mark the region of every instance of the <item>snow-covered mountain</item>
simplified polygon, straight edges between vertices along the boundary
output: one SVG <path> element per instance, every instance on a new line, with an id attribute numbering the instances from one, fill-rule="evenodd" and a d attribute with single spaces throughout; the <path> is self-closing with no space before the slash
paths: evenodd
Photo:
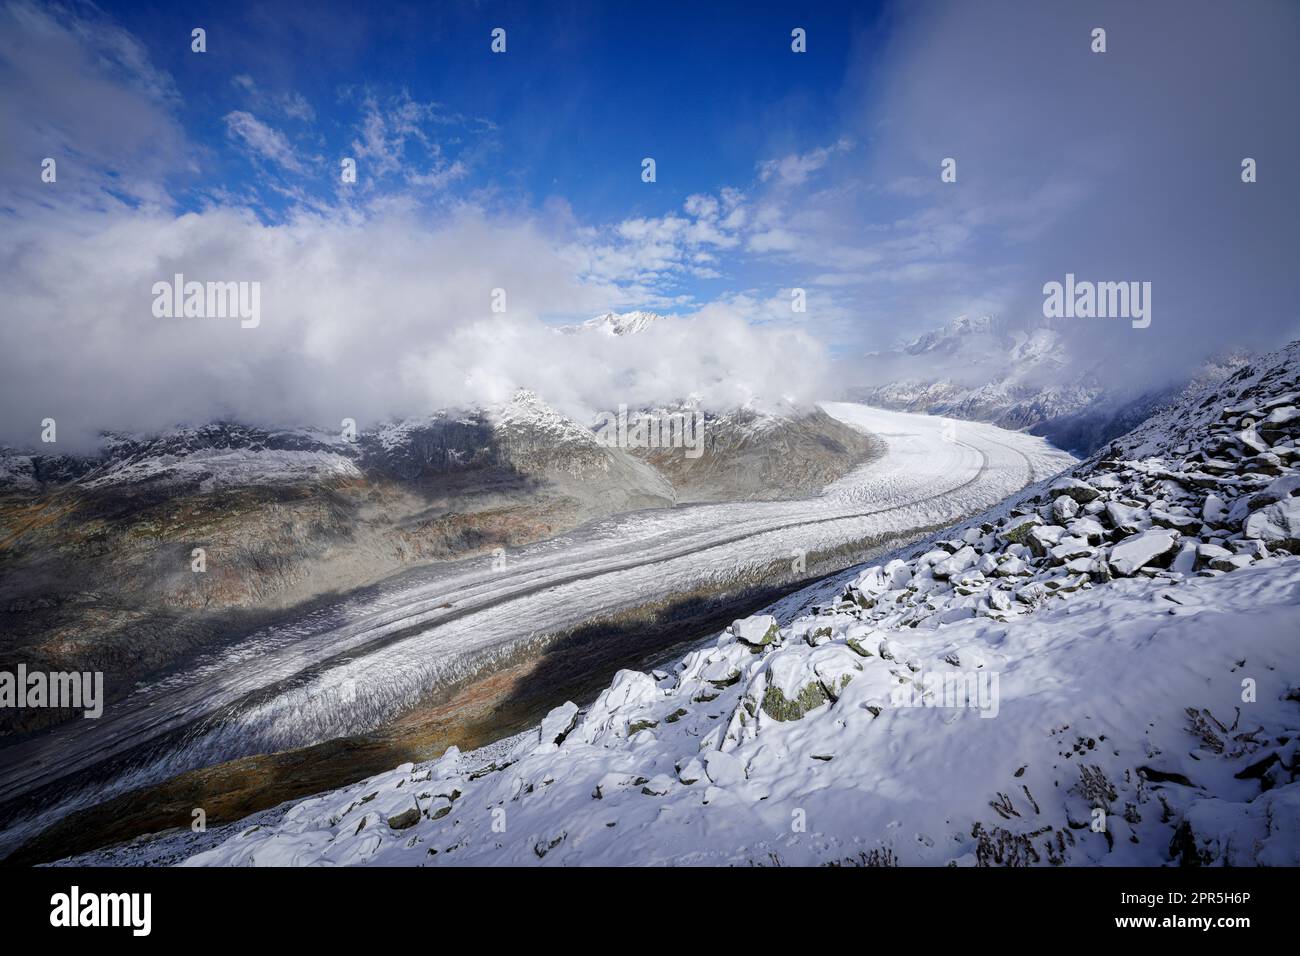
<path id="1" fill-rule="evenodd" d="M 653 325 L 667 320 L 665 316 L 647 311 L 637 310 L 625 313 L 608 312 L 577 325 L 560 327 L 559 331 L 566 334 L 577 334 L 592 331 L 614 336 L 633 335 L 644 331 Z"/>
<path id="2" fill-rule="evenodd" d="M 1104 393 L 1080 410 L 1048 419 L 1031 426 L 1030 431 L 1077 455 L 1087 455 L 1107 442 L 1128 432 L 1161 410 L 1174 406 L 1181 400 L 1219 383 L 1249 363 L 1250 355 L 1243 350 L 1232 350 L 1210 356 L 1187 380 L 1174 382 L 1119 401 Z"/>
<path id="3" fill-rule="evenodd" d="M 622 671 L 590 706 L 560 705 L 536 729 L 472 754 L 450 750 L 431 764 L 405 765 L 347 788 L 271 810 L 206 837 L 183 836 L 107 854 L 112 863 L 189 858 L 189 864 L 594 864 L 641 863 L 1034 865 L 1041 864 L 1300 865 L 1300 346 L 1299 341 L 1182 400 L 1064 474 L 1037 484 L 979 517 L 745 619 L 662 671 Z"/>
<path id="4" fill-rule="evenodd" d="M 992 316 L 972 317 L 962 315 L 953 320 L 944 327 L 924 333 L 902 347 L 903 352 L 914 355 L 929 354 L 938 352 L 947 353 L 966 350 L 959 344 L 962 340 L 978 336 L 988 337 L 996 334 L 997 330 Z"/>
<path id="5" fill-rule="evenodd" d="M 815 493 L 869 453 L 870 440 L 814 408 L 744 408 L 704 415 L 704 461 L 684 458 L 681 448 L 623 449 L 599 443 L 591 427 L 562 414 L 529 389 L 519 389 L 511 400 L 489 408 L 447 412 L 392 422 L 361 431 L 352 440 L 314 428 L 270 429 L 230 422 L 181 427 L 153 436 L 106 435 L 98 455 L 51 455 L 0 449 L 0 492 L 39 493 L 63 488 L 124 494 L 214 490 L 384 480 L 421 484 L 500 485 L 510 473 L 563 486 L 565 495 L 641 507 L 707 500 L 778 498 Z M 692 406 L 682 405 L 650 412 L 696 413 Z"/>
<path id="6" fill-rule="evenodd" d="M 1019 329 L 989 316 L 974 318 L 960 316 L 940 329 L 929 331 L 893 350 L 868 354 L 858 374 L 872 384 L 852 390 L 853 399 L 887 408 L 987 421 L 1009 428 L 1023 428 L 1083 409 L 1103 394 L 1097 375 L 1091 367 L 1078 368 L 1072 361 L 1060 334 L 1049 328 Z"/>
<path id="7" fill-rule="evenodd" d="M 1249 354 L 1236 349 L 1212 355 L 1183 378 L 1137 393 L 1115 391 L 1095 365 L 1072 356 L 1061 333 L 1048 327 L 1019 328 L 989 316 L 974 318 L 961 316 L 939 329 L 927 332 L 895 349 L 869 354 L 855 374 L 871 384 L 849 390 L 853 399 L 882 407 L 991 422 L 1007 428 L 1027 429 L 1078 455 L 1086 455 L 1199 388 L 1223 380 L 1248 362 Z"/>

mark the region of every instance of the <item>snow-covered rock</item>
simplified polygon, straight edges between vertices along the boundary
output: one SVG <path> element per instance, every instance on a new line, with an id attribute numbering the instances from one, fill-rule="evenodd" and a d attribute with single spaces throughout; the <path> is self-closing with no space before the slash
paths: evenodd
<path id="1" fill-rule="evenodd" d="M 577 705 L 572 702 L 568 702 L 551 710 L 540 726 L 539 735 L 539 741 L 540 745 L 559 744 L 571 732 L 576 725 L 579 712 Z"/>
<path id="2" fill-rule="evenodd" d="M 1270 505 L 1250 515 L 1246 522 L 1245 533 L 1247 537 L 1260 540 L 1271 548 L 1281 548 L 1296 554 L 1300 554 L 1300 498 L 1291 497 Z"/>
<path id="3" fill-rule="evenodd" d="M 1050 491 L 1057 496 L 1065 496 L 1073 500 L 1078 504 L 1085 505 L 1099 497 L 1101 493 L 1096 487 L 1080 479 L 1073 477 L 1065 477 L 1052 484 Z"/>
<path id="4" fill-rule="evenodd" d="M 1129 576 L 1141 569 L 1155 564 L 1161 559 L 1167 558 L 1177 548 L 1179 537 L 1176 532 L 1161 528 L 1139 533 L 1125 538 L 1114 546 L 1110 553 L 1110 567 L 1118 575 Z"/>
<path id="5" fill-rule="evenodd" d="M 729 628 L 729 632 L 735 636 L 737 640 L 754 648 L 761 648 L 773 642 L 777 636 L 780 628 L 774 616 L 768 615 L 759 615 L 734 622 Z"/>

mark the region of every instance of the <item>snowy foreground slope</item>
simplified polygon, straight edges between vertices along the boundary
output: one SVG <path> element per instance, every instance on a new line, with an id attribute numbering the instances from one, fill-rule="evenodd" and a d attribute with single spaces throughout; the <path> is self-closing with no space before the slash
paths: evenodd
<path id="1" fill-rule="evenodd" d="M 1296 443 L 1300 433 L 1299 342 L 1168 411 L 1081 465 L 908 553 L 860 572 L 831 604 L 791 622 L 761 615 L 740 622 L 663 673 L 620 672 L 589 710 L 557 707 L 537 731 L 477 754 L 450 752 L 432 764 L 404 767 L 228 829 L 228 839 L 188 860 L 189 864 L 859 864 L 1144 864 L 1191 863 L 1300 865 L 1300 506 Z"/>

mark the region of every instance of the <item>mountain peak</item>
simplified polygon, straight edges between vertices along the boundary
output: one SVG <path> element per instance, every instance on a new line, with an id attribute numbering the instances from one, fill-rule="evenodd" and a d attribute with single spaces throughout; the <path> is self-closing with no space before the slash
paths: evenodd
<path id="1" fill-rule="evenodd" d="M 507 433 L 546 436 L 558 444 L 592 445 L 595 441 L 591 431 L 559 412 L 548 404 L 533 390 L 526 388 L 518 388 L 510 402 L 491 408 L 490 413 L 497 425 Z"/>
<path id="2" fill-rule="evenodd" d="M 562 331 L 571 332 L 596 330 L 609 335 L 620 336 L 636 334 L 645 330 L 655 323 L 663 321 L 666 317 L 657 313 L 641 310 L 622 313 L 610 311 L 585 322 L 578 326 L 565 327 Z"/>
<path id="3" fill-rule="evenodd" d="M 949 322 L 941 328 L 924 333 L 905 345 L 902 350 L 909 354 L 917 355 L 943 348 L 954 348 L 954 340 L 974 335 L 985 335 L 994 331 L 994 320 L 991 314 L 975 318 L 962 314 Z"/>
<path id="4" fill-rule="evenodd" d="M 989 315 L 971 318 L 964 313 L 948 323 L 947 330 L 954 334 L 965 334 L 986 332 L 991 330 L 993 325 L 993 317 Z"/>

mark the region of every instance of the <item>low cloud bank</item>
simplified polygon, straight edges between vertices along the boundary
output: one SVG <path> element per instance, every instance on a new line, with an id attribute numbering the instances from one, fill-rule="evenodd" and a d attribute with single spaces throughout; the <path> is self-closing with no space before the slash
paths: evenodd
<path id="1" fill-rule="evenodd" d="M 751 327 L 735 310 L 712 310 L 698 317 L 661 322 L 634 337 L 559 334 L 548 318 L 595 315 L 625 296 L 617 286 L 583 278 L 584 251 L 537 219 L 497 220 L 466 204 L 432 225 L 425 214 L 394 211 L 326 217 L 301 215 L 281 225 L 265 225 L 249 212 L 226 208 L 183 215 L 125 210 L 105 212 L 89 225 L 83 212 L 74 231 L 48 219 L 22 221 L 0 241 L 0 284 L 5 293 L 7 347 L 0 355 L 0 441 L 32 445 L 44 417 L 58 420 L 60 445 L 88 443 L 99 430 L 153 431 L 179 423 L 228 418 L 266 425 L 335 427 L 346 416 L 367 423 L 507 400 L 522 386 L 582 421 L 623 402 L 635 406 L 695 397 L 708 408 L 727 408 L 750 400 L 803 402 L 818 396 L 824 352 L 811 338 L 796 330 Z M 193 282 L 260 282 L 260 322 L 247 329 L 238 317 L 156 317 L 152 287 L 178 274 Z"/>

